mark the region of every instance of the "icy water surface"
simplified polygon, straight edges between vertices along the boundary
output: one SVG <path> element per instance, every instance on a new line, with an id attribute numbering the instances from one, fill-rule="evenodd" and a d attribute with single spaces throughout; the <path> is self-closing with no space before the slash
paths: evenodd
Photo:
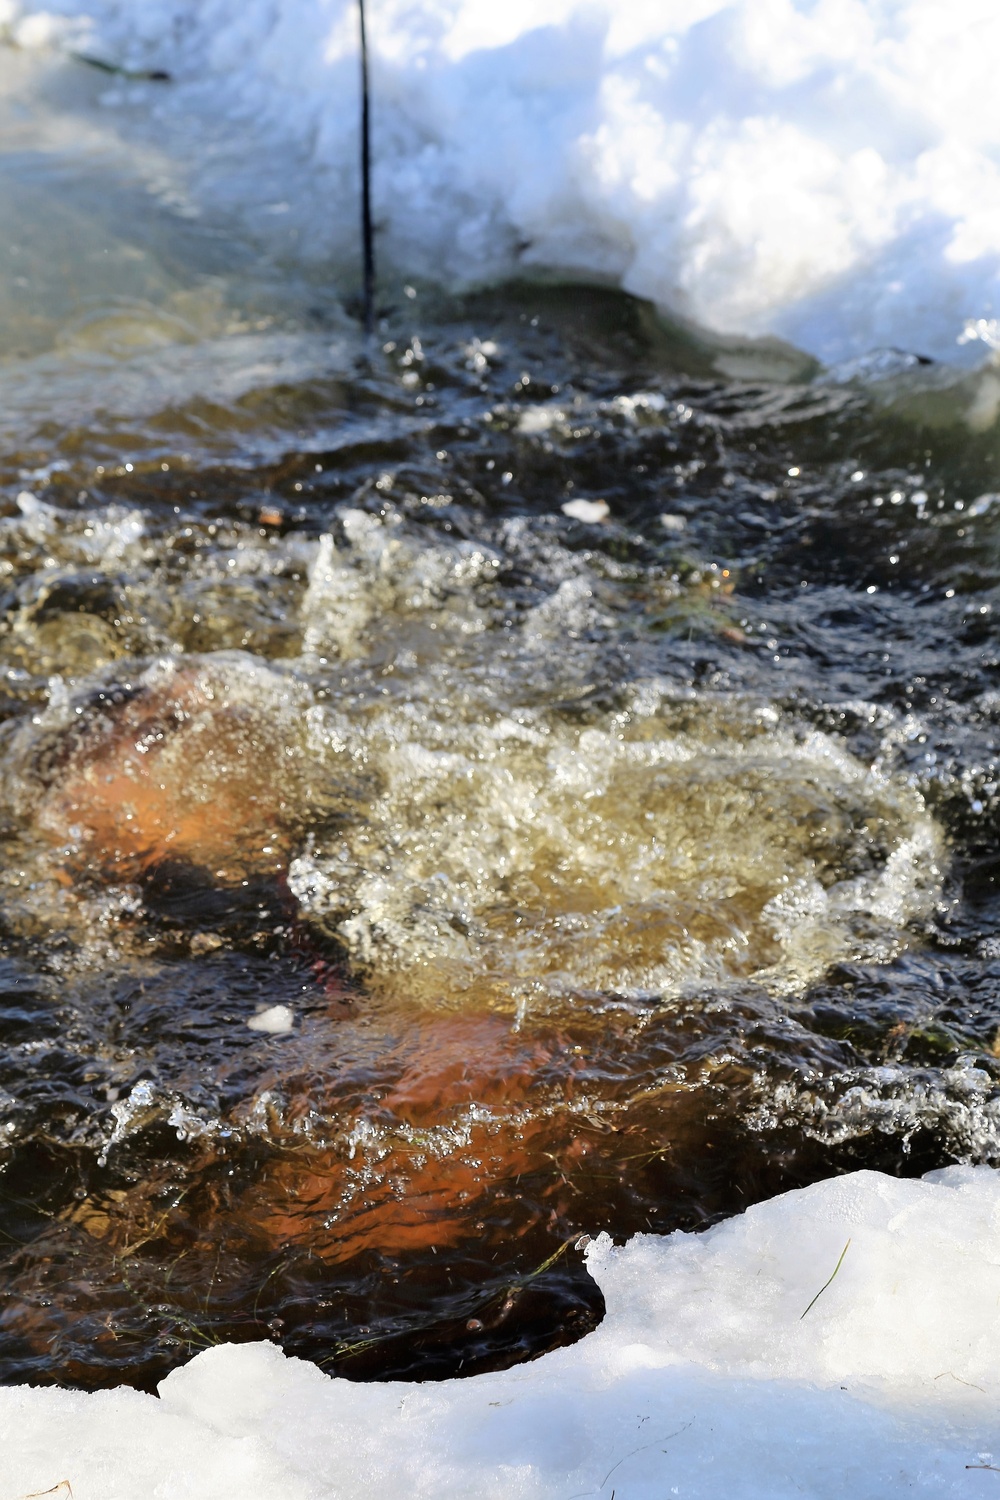
<path id="1" fill-rule="evenodd" d="M 782 350 L 708 350 L 624 297 L 582 288 L 516 287 L 446 303 L 390 287 L 379 341 L 367 352 L 330 291 L 185 213 L 182 189 L 148 163 L 109 161 L 107 143 L 54 138 L 35 83 L 27 124 L 6 120 L 0 190 L 19 205 L 0 297 L 0 670 L 4 776 L 0 790 L 0 1373 L 3 1379 L 148 1386 L 207 1342 L 267 1337 L 344 1375 L 429 1377 L 498 1367 L 583 1334 L 602 1313 L 574 1242 L 585 1233 L 698 1228 L 777 1191 L 862 1165 L 910 1175 L 950 1161 L 1000 1159 L 1000 907 L 997 900 L 997 586 L 1000 576 L 996 377 L 958 375 L 895 357 L 831 376 Z"/>

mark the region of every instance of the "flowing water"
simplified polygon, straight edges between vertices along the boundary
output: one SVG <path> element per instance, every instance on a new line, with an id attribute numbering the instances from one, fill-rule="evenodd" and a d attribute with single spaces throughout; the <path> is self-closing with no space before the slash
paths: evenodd
<path id="1" fill-rule="evenodd" d="M 343 1375 L 432 1377 L 499 1367 L 582 1335 L 602 1314 L 575 1242 L 584 1234 L 699 1228 L 780 1190 L 863 1165 L 910 1175 L 947 1162 L 1000 1160 L 1000 957 L 997 631 L 1000 531 L 999 381 L 891 354 L 830 374 L 782 347 L 711 347 L 618 293 L 572 286 L 517 285 L 452 300 L 392 281 L 377 343 L 366 351 L 328 281 L 220 218 L 198 219 L 152 147 L 125 157 L 101 136 L 85 69 L 50 108 L 38 64 L 6 56 L 0 283 L 0 735 L 0 1378 L 92 1386 L 152 1383 L 209 1342 L 269 1337 Z"/>

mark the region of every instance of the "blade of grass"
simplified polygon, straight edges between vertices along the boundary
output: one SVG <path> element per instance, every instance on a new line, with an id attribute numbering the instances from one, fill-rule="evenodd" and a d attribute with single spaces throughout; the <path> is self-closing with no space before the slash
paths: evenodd
<path id="1" fill-rule="evenodd" d="M 839 1271 L 851 1243 L 851 1239 L 849 1238 L 842 1251 L 832 1274 L 811 1300 L 801 1315 L 799 1320 L 804 1319 L 823 1293 L 832 1283 Z"/>

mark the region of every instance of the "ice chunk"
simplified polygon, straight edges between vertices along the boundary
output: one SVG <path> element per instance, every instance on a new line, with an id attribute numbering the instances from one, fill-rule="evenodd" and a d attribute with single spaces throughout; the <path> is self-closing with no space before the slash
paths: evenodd
<path id="1" fill-rule="evenodd" d="M 250 1030 L 271 1035 L 282 1035 L 290 1033 L 294 1028 L 294 1013 L 287 1005 L 279 1004 L 264 1009 L 245 1022 Z"/>
<path id="2" fill-rule="evenodd" d="M 607 520 L 610 515 L 610 509 L 606 501 L 602 499 L 593 500 L 575 499 L 561 505 L 562 513 L 568 517 L 589 524 L 597 524 Z"/>

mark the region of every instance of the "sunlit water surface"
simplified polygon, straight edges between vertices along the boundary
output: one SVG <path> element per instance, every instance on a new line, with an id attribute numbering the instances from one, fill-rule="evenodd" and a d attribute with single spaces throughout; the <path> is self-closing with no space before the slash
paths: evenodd
<path id="1" fill-rule="evenodd" d="M 448 303 L 392 278 L 378 340 L 366 351 L 328 281 L 192 210 L 166 162 L 105 137 L 90 75 L 43 66 L 6 54 L 0 161 L 0 671 L 4 773 L 0 795 L 0 1376 L 7 1380 L 150 1384 L 211 1341 L 268 1337 L 345 1375 L 430 1377 L 497 1367 L 582 1335 L 602 1313 L 575 1242 L 582 1234 L 696 1229 L 780 1190 L 862 1165 L 910 1175 L 947 1162 L 1000 1159 L 997 603 L 1000 549 L 995 375 L 959 375 L 895 356 L 831 376 L 784 349 L 709 349 L 623 297 L 587 288 L 517 286 Z M 575 500 L 606 502 L 602 521 L 564 513 Z"/>

